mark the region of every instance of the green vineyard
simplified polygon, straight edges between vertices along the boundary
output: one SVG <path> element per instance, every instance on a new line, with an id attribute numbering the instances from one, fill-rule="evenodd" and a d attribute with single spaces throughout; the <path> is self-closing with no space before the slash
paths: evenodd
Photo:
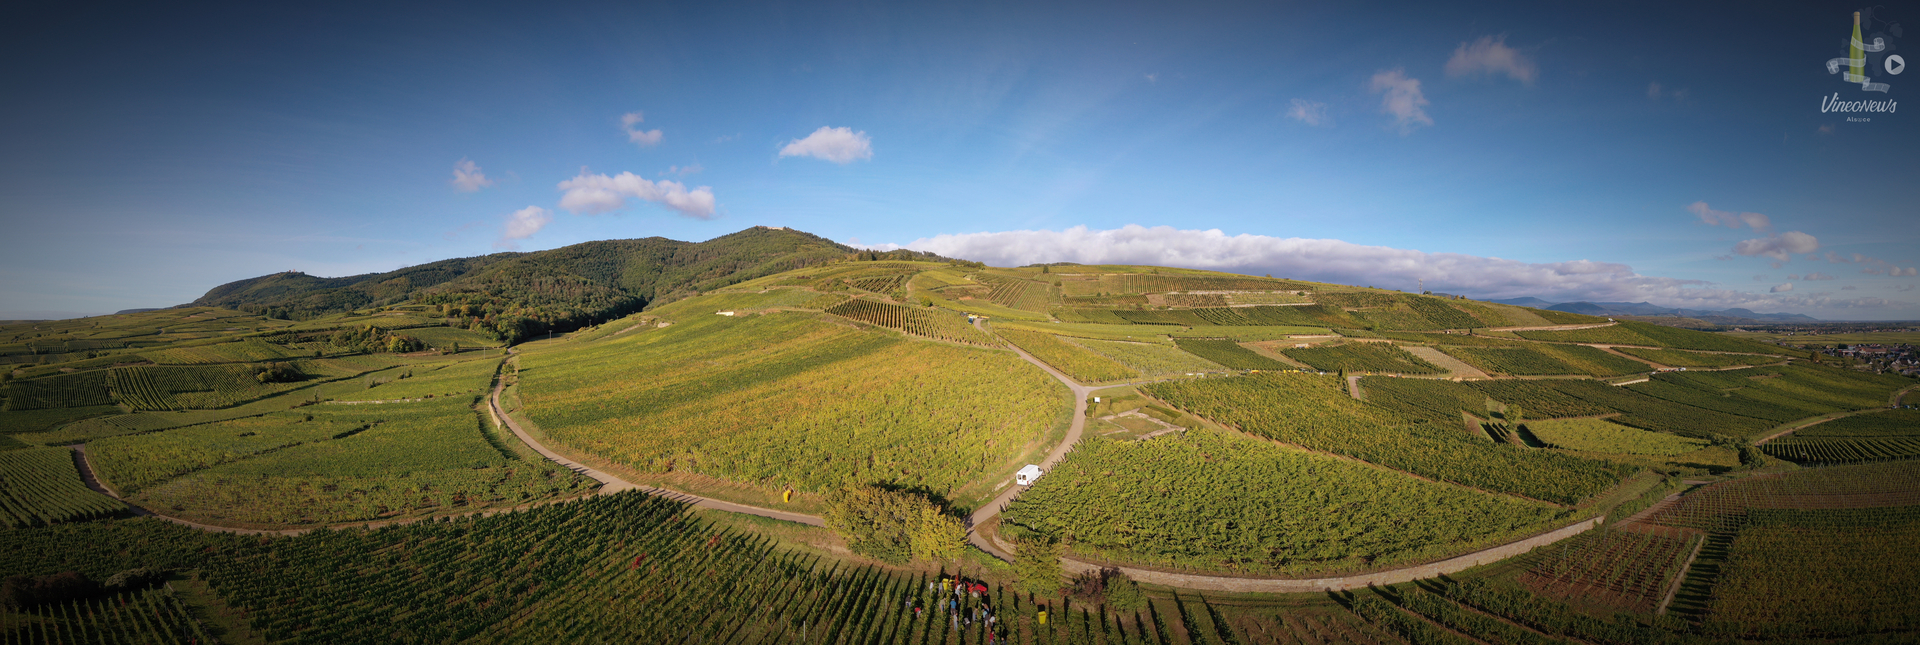
<path id="1" fill-rule="evenodd" d="M 959 314 L 947 311 L 910 307 L 861 299 L 854 299 L 825 309 L 826 313 L 832 314 L 933 339 L 982 346 L 999 346 L 998 341 L 990 335 L 975 329 Z"/>
<path id="2" fill-rule="evenodd" d="M 99 598 L 33 607 L 19 613 L 0 617 L 0 643 L 27 645 L 106 645 L 123 644 L 186 645 L 218 642 L 192 615 L 190 610 L 170 589 L 150 589 Z"/>
<path id="3" fill-rule="evenodd" d="M 1418 374 L 1440 374 L 1444 370 L 1389 343 L 1355 342 L 1322 347 L 1284 349 L 1281 353 L 1289 357 L 1323 371 L 1337 371 Z"/>
<path id="4" fill-rule="evenodd" d="M 118 513 L 126 508 L 123 503 L 90 489 L 83 483 L 71 450 L 64 448 L 31 448 L 0 451 L 0 518 L 9 527 L 20 527 L 97 518 Z"/>
<path id="5" fill-rule="evenodd" d="M 1209 361 L 1231 369 L 1248 370 L 1276 370 L 1297 369 L 1296 367 L 1257 353 L 1229 339 L 1176 338 L 1175 342 L 1178 348 Z"/>
<path id="6" fill-rule="evenodd" d="M 1091 383 L 1120 381 L 1140 376 L 1139 372 L 1101 354 L 1063 340 L 1059 337 L 1043 333 L 1009 329 L 997 331 L 1001 336 L 1035 357 L 1081 383 Z"/>

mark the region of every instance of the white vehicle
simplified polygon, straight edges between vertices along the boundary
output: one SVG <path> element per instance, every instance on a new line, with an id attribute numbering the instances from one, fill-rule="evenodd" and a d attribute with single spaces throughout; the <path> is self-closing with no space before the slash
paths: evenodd
<path id="1" fill-rule="evenodd" d="M 1016 474 L 1016 482 L 1018 485 L 1025 486 L 1031 485 L 1043 472 L 1038 465 L 1029 464 L 1020 469 Z"/>

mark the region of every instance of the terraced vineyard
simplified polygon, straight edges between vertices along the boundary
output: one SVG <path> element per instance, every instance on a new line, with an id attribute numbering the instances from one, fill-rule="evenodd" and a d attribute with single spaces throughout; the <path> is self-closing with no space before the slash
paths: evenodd
<path id="1" fill-rule="evenodd" d="M 1523 347 L 1476 347 L 1444 346 L 1443 351 L 1483 371 L 1512 375 L 1561 375 L 1582 374 L 1600 377 L 1606 377 L 1652 371 L 1647 365 L 1594 348 L 1576 345 L 1531 344 Z"/>
<path id="2" fill-rule="evenodd" d="M 1920 582 L 1920 557 L 1911 546 L 1920 542 L 1920 509 L 1908 507 L 1897 509 L 1793 511 L 1755 511 L 1732 544 L 1702 627 L 1709 634 L 1746 638 L 1831 637 L 1920 631 L 1920 597 L 1907 592 Z"/>
<path id="3" fill-rule="evenodd" d="M 996 304 L 1016 309 L 1041 312 L 1046 312 L 1052 303 L 1051 288 L 1048 284 L 986 273 L 974 274 L 975 279 L 990 286 L 988 300 Z"/>
<path id="4" fill-rule="evenodd" d="M 110 385 L 115 398 L 135 411 L 172 411 L 180 408 L 169 393 L 161 389 L 154 383 L 149 371 L 136 368 L 114 368 L 108 372 Z"/>
<path id="5" fill-rule="evenodd" d="M 1010 329 L 998 331 L 1000 335 L 1042 361 L 1081 383 L 1092 383 L 1118 381 L 1140 376 L 1139 372 L 1101 354 L 1048 334 Z"/>
<path id="6" fill-rule="evenodd" d="M 1146 376 L 1212 371 L 1221 370 L 1221 366 L 1175 347 L 1160 344 L 1079 339 L 1074 339 L 1070 342 L 1094 351 Z"/>
<path id="7" fill-rule="evenodd" d="M 1003 512 L 1006 521 L 1049 536 L 1073 535 L 1075 551 L 1102 560 L 1169 566 L 1296 574 L 1350 571 L 1434 558 L 1538 530 L 1560 518 L 1558 510 L 1546 504 L 1478 494 L 1329 457 L 1290 450 L 1261 440 L 1202 429 L 1138 442 L 1085 442 Z M 1235 530 L 1221 530 L 1221 518 L 1229 518 Z M 1365 530 L 1369 526 L 1395 526 L 1393 531 Z M 1424 511 L 1432 508 L 1446 508 L 1444 515 Z"/>
<path id="8" fill-rule="evenodd" d="M 605 639 L 620 642 L 899 643 L 984 642 L 991 628 L 996 639 L 1081 639 L 1085 615 L 1040 603 L 998 585 L 968 581 L 984 591 L 956 594 L 933 583 L 943 574 L 906 574 L 827 561 L 777 548 L 763 537 L 714 528 L 675 502 L 630 492 L 491 517 L 421 524 L 373 532 L 332 532 L 240 545 L 207 566 L 209 582 L 229 604 L 246 612 L 253 629 L 275 642 L 372 642 L 399 637 L 422 642 L 547 643 Z M 1141 615 L 1102 621 L 1101 630 L 1137 642 L 1150 623 Z M 960 613 L 970 617 L 991 611 L 997 620 L 952 620 Z"/>
<path id="9" fill-rule="evenodd" d="M 24 380 L 16 380 L 5 384 L 4 392 L 7 399 L 6 410 L 10 411 L 51 409 L 109 405 L 114 403 L 108 385 L 106 372 L 96 370 Z"/>
<path id="10" fill-rule="evenodd" d="M 244 340 L 186 347 L 174 347 L 146 352 L 141 355 L 154 363 L 169 365 L 188 365 L 283 360 L 304 356 L 311 356 L 310 352 L 300 353 L 258 339 L 250 338 Z"/>
<path id="11" fill-rule="evenodd" d="M 1798 430 L 1792 434 L 1765 444 L 1761 447 L 1768 455 L 1800 463 L 1851 463 L 1920 457 L 1920 410 L 1892 409 L 1855 415 L 1821 423 Z"/>
<path id="12" fill-rule="evenodd" d="M 1251 370 L 1275 370 L 1296 369 L 1295 367 L 1260 354 L 1241 346 L 1232 340 L 1220 339 L 1178 338 L 1174 340 L 1178 348 L 1212 362 L 1232 369 Z"/>
<path id="13" fill-rule="evenodd" d="M 1580 451 L 1658 456 L 1673 456 L 1695 451 L 1707 446 L 1709 441 L 1643 430 L 1598 419 L 1570 419 L 1566 420 L 1540 420 L 1528 422 L 1524 425 L 1532 434 L 1551 447 Z"/>
<path id="14" fill-rule="evenodd" d="M 1716 368 L 1770 364 L 1780 362 L 1781 357 L 1743 354 L 1718 354 L 1679 350 L 1621 347 L 1617 351 L 1660 364 L 1675 367 L 1704 368 Z"/>
<path id="15" fill-rule="evenodd" d="M 1592 532 L 1549 546 L 1534 554 L 1532 563 L 1517 580 L 1534 592 L 1563 601 L 1597 602 L 1621 611 L 1652 613 L 1663 599 L 1670 585 L 1695 547 L 1705 537 L 1701 532 L 1684 529 L 1636 526 L 1626 529 L 1614 527 Z"/>
<path id="16" fill-rule="evenodd" d="M 990 335 L 973 328 L 963 317 L 954 312 L 911 307 L 860 299 L 854 299 L 826 308 L 827 313 L 938 340 L 984 346 L 998 346 L 998 341 Z"/>
<path id="17" fill-rule="evenodd" d="M 138 504 L 221 525 L 301 526 L 370 520 L 400 515 L 462 511 L 566 497 L 591 490 L 593 481 L 549 461 L 527 461 L 501 444 L 471 407 L 477 397 L 377 406 L 313 406 L 265 417 L 102 441 L 102 470 L 116 484 L 121 476 L 140 484 L 130 499 Z"/>
<path id="18" fill-rule="evenodd" d="M 1343 455 L 1430 478 L 1552 502 L 1572 504 L 1607 489 L 1633 472 L 1634 468 L 1544 451 L 1532 451 L 1516 446 L 1477 441 L 1452 427 L 1415 424 L 1385 408 L 1358 402 L 1345 394 L 1338 379 L 1308 374 L 1280 373 L 1198 381 L 1173 381 L 1142 386 L 1142 391 L 1188 411 L 1258 436 Z"/>
<path id="19" fill-rule="evenodd" d="M 803 493 L 824 493 L 850 481 L 892 481 L 952 492 L 979 478 L 1011 473 L 1047 432 L 1064 425 L 1072 407 L 1065 387 L 1010 352 L 914 341 L 826 322 L 808 313 L 775 313 L 736 319 L 700 313 L 663 329 L 529 354 L 520 358 L 519 395 L 529 417 L 553 442 L 649 473 L 698 473 L 776 493 L 790 486 Z"/>
<path id="20" fill-rule="evenodd" d="M 115 514 L 126 508 L 122 503 L 86 487 L 73 460 L 72 452 L 64 448 L 29 448 L 0 451 L 0 519 L 10 528 L 89 519 Z"/>
<path id="21" fill-rule="evenodd" d="M 1909 463 L 1888 463 L 1823 467 L 1780 474 L 1760 475 L 1714 483 L 1685 496 L 1678 502 L 1645 519 L 1647 523 L 1714 531 L 1735 531 L 1744 526 L 1750 512 L 1759 509 L 1793 509 L 1802 510 L 1882 508 L 1920 506 L 1920 472 Z"/>
<path id="22" fill-rule="evenodd" d="M 1337 371 L 1418 374 L 1438 374 L 1446 371 L 1389 343 L 1356 342 L 1324 347 L 1291 348 L 1280 351 L 1287 356 L 1322 371 Z"/>
<path id="23" fill-rule="evenodd" d="M 142 591 L 117 594 L 109 597 L 32 607 L 0 623 L 0 642 L 25 645 L 58 645 L 88 643 L 218 643 L 174 593 L 165 589 L 148 589 Z"/>

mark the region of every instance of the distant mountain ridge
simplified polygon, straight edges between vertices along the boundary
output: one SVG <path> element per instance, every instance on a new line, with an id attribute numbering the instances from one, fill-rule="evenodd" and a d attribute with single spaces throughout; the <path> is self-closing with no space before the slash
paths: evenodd
<path id="1" fill-rule="evenodd" d="M 760 277 L 830 261 L 860 257 L 947 260 L 940 256 L 912 251 L 864 252 L 812 234 L 789 229 L 758 226 L 702 242 L 684 242 L 660 237 L 594 241 L 539 252 L 509 252 L 444 260 L 383 273 L 327 278 L 291 271 L 235 281 L 214 288 L 187 306 L 219 306 L 284 318 L 302 318 L 406 302 L 462 308 L 475 323 L 511 342 L 533 334 L 560 331 L 639 311 L 645 307 Z"/>
<path id="2" fill-rule="evenodd" d="M 1700 310 L 1664 307 L 1644 302 L 1635 303 L 1617 302 L 1587 302 L 1555 303 L 1533 297 L 1488 300 L 1491 302 L 1597 316 L 1667 316 L 1697 319 L 1717 324 L 1736 324 L 1764 322 L 1772 323 L 1787 322 L 1820 322 L 1815 318 L 1802 314 L 1772 313 L 1759 313 L 1743 308 L 1733 308 L 1722 310 Z"/>

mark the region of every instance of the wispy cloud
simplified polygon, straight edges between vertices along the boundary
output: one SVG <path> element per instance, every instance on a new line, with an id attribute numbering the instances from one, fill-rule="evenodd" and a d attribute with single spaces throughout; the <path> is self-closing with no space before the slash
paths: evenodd
<path id="1" fill-rule="evenodd" d="M 1792 292 L 1794 284 L 1790 283 L 1777 285 L 1769 289 L 1770 293 Z"/>
<path id="2" fill-rule="evenodd" d="M 558 189 L 565 191 L 559 203 L 559 207 L 575 213 L 597 214 L 623 208 L 629 198 L 656 203 L 685 215 L 701 219 L 711 219 L 715 211 L 715 197 L 710 187 L 702 186 L 689 191 L 683 183 L 667 180 L 655 182 L 626 171 L 614 176 L 600 174 L 588 175 L 584 168 L 578 177 L 558 183 Z"/>
<path id="3" fill-rule="evenodd" d="M 870 160 L 872 156 L 871 140 L 864 131 L 856 132 L 846 127 L 837 128 L 822 126 L 807 137 L 790 141 L 779 153 L 779 157 L 800 156 L 812 157 L 843 165 L 856 160 Z"/>
<path id="4" fill-rule="evenodd" d="M 494 185 L 494 181 L 486 176 L 480 167 L 474 162 L 469 159 L 464 158 L 455 164 L 453 171 L 454 178 L 449 182 L 457 189 L 466 192 L 475 192 L 485 187 Z"/>
<path id="5" fill-rule="evenodd" d="M 1686 207 L 1688 211 L 1694 213 L 1705 225 L 1720 225 L 1737 229 L 1744 225 L 1762 233 L 1771 232 L 1772 226 L 1769 217 L 1763 214 L 1747 212 L 1736 213 L 1711 209 L 1705 201 L 1698 201 Z"/>
<path id="6" fill-rule="evenodd" d="M 1827 281 L 1836 280 L 1835 276 L 1830 275 L 1818 272 L 1813 272 L 1804 276 L 1804 281 Z"/>
<path id="7" fill-rule="evenodd" d="M 624 114 L 621 118 L 622 128 L 629 138 L 630 142 L 635 143 L 643 147 L 649 147 L 658 144 L 664 135 L 660 129 L 643 130 L 636 126 L 644 121 L 644 113 L 637 111 Z"/>
<path id="8" fill-rule="evenodd" d="M 527 239 L 537 233 L 553 220 L 551 212 L 544 208 L 532 205 L 509 214 L 504 225 L 501 238 L 492 245 L 496 249 L 518 249 L 518 241 Z"/>
<path id="9" fill-rule="evenodd" d="M 1763 238 L 1745 240 L 1736 244 L 1733 251 L 1741 256 L 1762 256 L 1771 258 L 1777 261 L 1776 267 L 1790 261 L 1792 254 L 1810 253 L 1820 247 L 1816 237 L 1797 231 L 1789 231 Z"/>
<path id="10" fill-rule="evenodd" d="M 704 168 L 699 162 L 685 166 L 671 165 L 668 170 L 661 174 L 684 177 L 702 172 Z"/>
<path id="11" fill-rule="evenodd" d="M 1446 63 L 1445 72 L 1450 78 L 1478 74 L 1506 74 L 1509 78 L 1531 85 L 1538 76 L 1537 66 L 1524 54 L 1504 44 L 1504 37 L 1487 36 L 1471 43 L 1462 42 Z"/>
<path id="12" fill-rule="evenodd" d="M 1656 82 L 1650 82 L 1646 92 L 1648 99 L 1657 99 L 1662 95 L 1662 87 L 1660 83 Z"/>
<path id="13" fill-rule="evenodd" d="M 1327 104 L 1295 98 L 1291 100 L 1291 106 L 1286 113 L 1287 117 L 1295 119 L 1310 126 L 1323 127 L 1330 127 L 1333 123 L 1327 112 Z"/>
<path id="14" fill-rule="evenodd" d="M 1344 284 L 1412 289 L 1422 279 L 1427 288 L 1485 298 L 1533 296 L 1560 301 L 1649 301 L 1672 307 L 1715 309 L 1742 307 L 1778 310 L 1784 307 L 1859 307 L 1865 304 L 1809 296 L 1793 298 L 1716 288 L 1706 281 L 1641 275 L 1625 264 L 1583 260 L 1543 263 L 1362 245 L 1333 239 L 1282 238 L 1248 234 L 1228 235 L 1219 230 L 1188 230 L 1130 225 L 1118 229 L 1093 230 L 1083 226 L 1059 231 L 1015 231 L 941 235 L 903 244 L 867 245 L 878 250 L 909 248 L 1006 267 L 1051 262 L 1172 266 L 1294 278 Z"/>
<path id="15" fill-rule="evenodd" d="M 1370 80 L 1371 91 L 1384 94 L 1380 111 L 1394 117 L 1396 126 L 1403 136 L 1420 127 L 1433 125 L 1433 121 L 1423 110 L 1430 103 L 1424 96 L 1419 80 L 1407 77 L 1403 68 L 1378 72 Z"/>

